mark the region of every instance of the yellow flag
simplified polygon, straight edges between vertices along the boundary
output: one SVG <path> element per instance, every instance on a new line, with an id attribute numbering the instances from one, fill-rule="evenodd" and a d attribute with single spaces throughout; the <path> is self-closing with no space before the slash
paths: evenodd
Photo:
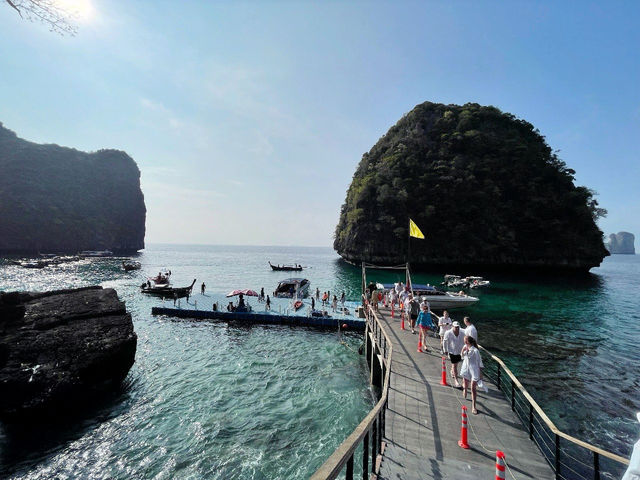
<path id="1" fill-rule="evenodd" d="M 409 235 L 416 238 L 423 239 L 426 237 L 424 235 L 415 223 L 410 219 L 409 230 Z"/>

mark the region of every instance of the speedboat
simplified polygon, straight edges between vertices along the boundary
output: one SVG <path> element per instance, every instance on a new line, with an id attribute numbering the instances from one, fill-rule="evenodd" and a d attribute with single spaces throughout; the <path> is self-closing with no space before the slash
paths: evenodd
<path id="1" fill-rule="evenodd" d="M 274 292 L 274 297 L 283 298 L 292 298 L 297 297 L 301 299 L 306 297 L 308 294 L 310 286 L 310 282 L 308 279 L 300 278 L 288 278 L 280 281 Z"/>
<path id="2" fill-rule="evenodd" d="M 457 275 L 445 275 L 444 280 L 441 284 L 447 287 L 459 287 L 464 288 L 468 287 L 468 282 L 466 278 L 463 278 Z"/>
<path id="3" fill-rule="evenodd" d="M 490 286 L 490 281 L 486 280 L 483 279 L 483 277 L 471 276 L 467 278 L 470 288 L 479 288 L 486 287 Z"/>
<path id="4" fill-rule="evenodd" d="M 428 302 L 431 308 L 439 310 L 444 309 L 449 310 L 457 308 L 463 308 L 471 306 L 476 303 L 479 299 L 465 294 L 462 291 L 457 293 L 442 291 L 431 285 L 425 285 L 413 284 L 412 289 L 415 297 L 421 297 Z M 394 288 L 394 284 L 383 284 L 384 290 L 387 291 Z"/>
<path id="5" fill-rule="evenodd" d="M 476 303 L 479 299 L 475 297 L 467 295 L 462 292 L 455 293 L 442 291 L 430 285 L 423 285 L 413 284 L 412 287 L 415 297 L 421 297 L 427 301 L 432 309 L 448 309 L 463 308 L 471 306 Z"/>

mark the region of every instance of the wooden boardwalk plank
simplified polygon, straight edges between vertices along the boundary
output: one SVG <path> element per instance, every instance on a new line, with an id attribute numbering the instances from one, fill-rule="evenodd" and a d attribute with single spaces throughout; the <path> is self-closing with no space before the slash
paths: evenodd
<path id="1" fill-rule="evenodd" d="M 442 365 L 438 338 L 429 337 L 428 344 L 431 353 L 417 353 L 418 335 L 409 330 L 401 330 L 399 318 L 391 318 L 389 310 L 381 307 L 378 314 L 394 346 L 385 438 L 387 445 L 382 461 L 378 478 L 384 480 L 447 479 L 486 479 L 495 477 L 495 451 L 503 450 L 509 467 L 516 479 L 554 479 L 554 473 L 512 410 L 510 404 L 496 387 L 487 381 L 489 393 L 478 393 L 478 415 L 471 415 L 471 401 L 463 398 L 462 391 L 449 386 L 440 385 Z M 468 407 L 468 442 L 471 448 L 466 450 L 459 447 L 461 423 L 461 404 Z M 451 366 L 447 359 L 447 373 Z M 507 470 L 506 478 L 513 478 Z M 452 381 L 448 374 L 447 382 Z"/>

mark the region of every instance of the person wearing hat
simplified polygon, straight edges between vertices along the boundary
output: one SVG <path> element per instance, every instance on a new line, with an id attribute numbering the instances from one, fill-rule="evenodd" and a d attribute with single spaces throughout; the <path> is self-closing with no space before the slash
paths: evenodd
<path id="1" fill-rule="evenodd" d="M 455 388 L 461 388 L 457 378 L 458 374 L 457 369 L 457 365 L 461 360 L 461 353 L 465 344 L 464 341 L 465 335 L 461 331 L 459 322 L 454 321 L 451 329 L 446 332 L 443 339 L 443 346 L 445 353 L 448 353 L 452 365 L 451 368 L 451 374 Z"/>

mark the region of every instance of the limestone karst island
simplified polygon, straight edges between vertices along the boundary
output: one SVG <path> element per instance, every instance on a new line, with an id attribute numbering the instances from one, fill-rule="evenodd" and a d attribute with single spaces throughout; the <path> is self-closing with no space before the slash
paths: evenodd
<path id="1" fill-rule="evenodd" d="M 84 250 L 107 250 L 117 253 L 134 253 L 144 247 L 146 208 L 140 186 L 140 172 L 134 160 L 122 151 L 108 149 L 90 153 L 56 145 L 42 145 L 23 140 L 0 123 L 0 224 L 0 253 L 77 253 Z"/>
<path id="2" fill-rule="evenodd" d="M 407 261 L 408 218 L 413 219 L 426 234 L 426 239 L 411 245 L 411 263 L 417 266 L 450 268 L 455 267 L 510 269 L 530 268 L 586 272 L 599 264 L 607 254 L 596 220 L 603 213 L 589 188 L 574 185 L 574 172 L 555 153 L 535 127 L 526 121 L 492 107 L 475 104 L 451 105 L 426 102 L 418 105 L 405 115 L 362 157 L 351 182 L 336 230 L 334 248 L 346 260 L 356 263 L 363 262 L 392 265 Z"/>

